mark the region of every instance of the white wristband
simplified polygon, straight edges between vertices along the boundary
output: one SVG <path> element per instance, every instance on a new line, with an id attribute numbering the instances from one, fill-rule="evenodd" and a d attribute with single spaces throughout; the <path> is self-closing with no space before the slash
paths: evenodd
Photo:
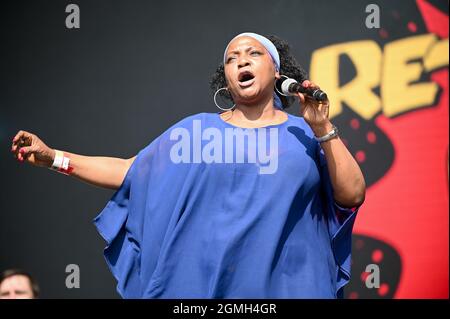
<path id="1" fill-rule="evenodd" d="M 66 175 L 70 174 L 73 168 L 71 167 L 70 166 L 70 157 L 66 156 L 66 155 L 63 151 L 55 150 L 55 157 L 50 169 L 55 170 Z"/>
<path id="2" fill-rule="evenodd" d="M 51 167 L 52 169 L 57 170 L 61 168 L 63 164 L 64 156 L 63 152 L 58 150 L 55 150 L 55 157 L 53 163 Z"/>

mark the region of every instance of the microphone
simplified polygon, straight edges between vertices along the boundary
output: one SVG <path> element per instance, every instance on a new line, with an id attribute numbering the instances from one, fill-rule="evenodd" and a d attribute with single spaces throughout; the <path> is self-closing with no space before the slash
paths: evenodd
<path id="1" fill-rule="evenodd" d="M 281 93 L 279 90 L 278 92 L 286 96 L 296 96 L 298 92 L 309 96 L 313 98 L 317 101 L 323 101 L 327 99 L 326 93 L 319 89 L 313 88 L 305 88 L 298 82 L 294 79 L 290 78 L 285 78 L 284 80 L 280 80 L 282 85 L 278 84 L 277 83 L 277 87 L 281 89 Z"/>

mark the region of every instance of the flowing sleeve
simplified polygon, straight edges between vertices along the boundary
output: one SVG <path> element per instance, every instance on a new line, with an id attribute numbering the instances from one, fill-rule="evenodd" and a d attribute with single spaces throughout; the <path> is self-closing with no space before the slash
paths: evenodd
<path id="1" fill-rule="evenodd" d="M 327 214 L 328 226 L 333 254 L 338 268 L 336 287 L 336 293 L 338 298 L 343 298 L 343 287 L 349 282 L 351 274 L 351 261 L 352 239 L 352 231 L 359 207 L 345 208 L 338 205 L 334 199 L 332 186 L 325 155 L 319 143 L 317 153 L 318 153 L 322 187 Z"/>
<path id="2" fill-rule="evenodd" d="M 150 250 L 152 255 L 158 255 L 159 240 L 162 240 L 171 217 L 170 213 L 163 213 L 173 211 L 173 206 L 177 195 L 177 191 L 173 186 L 170 193 L 164 192 L 173 184 L 182 185 L 189 166 L 180 166 L 172 163 L 169 158 L 171 148 L 174 142 L 171 138 L 171 133 L 175 128 L 188 127 L 192 126 L 192 120 L 201 117 L 200 113 L 183 119 L 171 126 L 164 132 L 138 153 L 134 161 L 128 170 L 122 184 L 117 190 L 101 212 L 93 221 L 96 228 L 106 242 L 104 254 L 107 265 L 117 281 L 117 291 L 124 298 L 142 298 L 149 275 L 156 265 L 148 264 L 141 268 L 144 255 L 148 257 Z M 145 225 L 154 221 L 151 233 Z"/>
<path id="3" fill-rule="evenodd" d="M 139 152 L 135 160 L 128 170 L 122 184 L 116 191 L 105 207 L 94 220 L 94 225 L 107 244 L 104 250 L 104 256 L 108 266 L 117 281 L 117 290 L 123 298 L 139 298 L 142 294 L 142 284 L 140 278 L 140 246 L 142 239 L 142 234 L 141 227 L 144 217 L 147 192 L 153 158 L 158 147 L 159 137 L 145 148 Z"/>

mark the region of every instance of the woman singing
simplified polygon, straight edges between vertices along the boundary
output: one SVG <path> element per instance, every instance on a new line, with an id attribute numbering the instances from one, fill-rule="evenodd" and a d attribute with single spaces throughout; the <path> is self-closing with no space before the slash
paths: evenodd
<path id="1" fill-rule="evenodd" d="M 108 265 L 118 282 L 117 291 L 125 298 L 342 298 L 344 286 L 350 278 L 352 228 L 359 208 L 365 198 L 365 182 L 360 168 L 338 136 L 337 130 L 330 121 L 328 100 L 319 103 L 308 95 L 297 92 L 300 103 L 300 118 L 283 111 L 293 101 L 279 92 L 275 83 L 285 76 L 299 81 L 305 88 L 319 88 L 306 79 L 306 74 L 292 56 L 286 43 L 273 36 L 268 38 L 254 33 L 243 33 L 233 38 L 225 48 L 223 63 L 217 69 L 211 81 L 215 104 L 224 112 L 195 114 L 176 123 L 130 159 L 84 156 L 49 148 L 36 135 L 20 130 L 13 139 L 12 150 L 18 160 L 50 168 L 97 186 L 116 189 L 115 194 L 93 222 L 107 243 L 104 253 Z M 230 99 L 230 106 L 227 110 L 217 102 L 219 96 Z"/>

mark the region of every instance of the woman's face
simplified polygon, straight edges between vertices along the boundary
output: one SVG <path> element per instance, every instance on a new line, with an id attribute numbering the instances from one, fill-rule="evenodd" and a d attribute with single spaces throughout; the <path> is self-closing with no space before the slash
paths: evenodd
<path id="1" fill-rule="evenodd" d="M 231 42 L 227 50 L 224 67 L 225 71 L 225 76 L 229 90 L 235 103 L 246 105 L 256 104 L 273 95 L 274 85 L 275 78 L 279 78 L 279 74 L 276 70 L 272 57 L 260 42 L 250 37 L 243 36 L 236 39 Z"/>

